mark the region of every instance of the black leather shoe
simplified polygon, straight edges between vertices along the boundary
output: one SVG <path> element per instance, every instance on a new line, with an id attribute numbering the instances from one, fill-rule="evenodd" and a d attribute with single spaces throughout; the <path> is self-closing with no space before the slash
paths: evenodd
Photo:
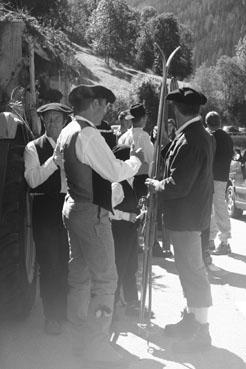
<path id="1" fill-rule="evenodd" d="M 181 353 L 198 352 L 205 351 L 211 348 L 211 337 L 209 331 L 209 324 L 201 324 L 197 322 L 197 329 L 195 333 L 191 336 L 187 338 L 174 343 L 172 346 L 173 351 L 177 353 Z"/>
<path id="2" fill-rule="evenodd" d="M 227 255 L 231 253 L 231 249 L 229 244 L 224 242 L 221 242 L 218 246 L 212 253 L 214 255 Z"/>
<path id="3" fill-rule="evenodd" d="M 197 329 L 197 322 L 193 313 L 189 313 L 185 310 L 181 313 L 182 318 L 178 323 L 174 324 L 169 324 L 165 326 L 164 330 L 164 334 L 170 337 L 187 337 L 192 336 Z"/>

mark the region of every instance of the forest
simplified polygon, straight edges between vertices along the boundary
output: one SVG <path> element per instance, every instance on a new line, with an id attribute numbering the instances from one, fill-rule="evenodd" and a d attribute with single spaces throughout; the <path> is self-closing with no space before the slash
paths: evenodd
<path id="1" fill-rule="evenodd" d="M 223 55 L 233 56 L 235 50 L 235 46 L 238 42 L 246 33 L 246 24 L 245 20 L 246 14 L 246 0 L 155 0 L 128 0 L 128 4 L 141 9 L 147 6 L 152 6 L 156 8 L 158 13 L 167 12 L 173 13 L 178 19 L 178 21 L 189 27 L 193 33 L 194 37 L 194 65 L 198 66 L 205 62 L 209 65 L 215 64 L 216 60 Z"/>

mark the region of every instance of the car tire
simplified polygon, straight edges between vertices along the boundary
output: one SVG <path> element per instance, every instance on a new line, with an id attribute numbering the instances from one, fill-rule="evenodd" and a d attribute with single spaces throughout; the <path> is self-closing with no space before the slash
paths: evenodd
<path id="1" fill-rule="evenodd" d="M 0 169 L 1 173 L 0 180 L 0 320 L 13 319 L 23 319 L 28 316 L 34 303 L 36 295 L 36 290 L 37 272 L 35 247 L 32 236 L 31 209 L 31 199 L 28 192 L 24 177 L 24 165 L 23 154 L 26 142 L 26 137 L 23 133 L 23 127 L 17 127 L 16 139 L 10 139 L 0 140 L 0 149 L 1 153 L 0 162 Z"/>
<path id="2" fill-rule="evenodd" d="M 227 187 L 226 192 L 226 199 L 228 212 L 230 217 L 235 218 L 239 218 L 242 216 L 243 212 L 244 211 L 236 207 L 235 200 L 235 193 L 234 186 L 231 184 Z"/>

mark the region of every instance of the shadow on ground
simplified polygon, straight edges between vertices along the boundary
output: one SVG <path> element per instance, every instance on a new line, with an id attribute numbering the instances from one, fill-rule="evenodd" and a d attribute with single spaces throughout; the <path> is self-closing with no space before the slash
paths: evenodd
<path id="1" fill-rule="evenodd" d="M 232 253 L 228 255 L 228 257 L 238 260 L 245 262 L 246 262 L 246 256 L 244 255 L 239 254 L 235 253 Z"/>
<path id="2" fill-rule="evenodd" d="M 201 352 L 182 354 L 177 354 L 172 351 L 172 344 L 174 340 L 167 337 L 163 334 L 163 330 L 159 326 L 152 324 L 149 336 L 149 347 L 148 352 L 153 358 L 153 360 L 149 359 L 136 360 L 135 363 L 131 364 L 130 369 L 136 368 L 147 369 L 159 369 L 167 367 L 164 361 L 176 363 L 188 368 L 201 369 L 246 369 L 246 364 L 240 357 L 228 350 L 219 347 L 213 346 L 208 350 L 202 353 Z M 126 320 L 119 323 L 118 330 L 119 334 L 127 335 L 129 332 L 146 340 L 146 331 L 140 330 L 135 322 Z M 125 355 L 130 355 L 126 350 Z"/>

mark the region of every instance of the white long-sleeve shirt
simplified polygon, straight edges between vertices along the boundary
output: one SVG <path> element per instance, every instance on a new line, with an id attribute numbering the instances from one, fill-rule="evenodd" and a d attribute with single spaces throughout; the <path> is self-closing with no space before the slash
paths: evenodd
<path id="1" fill-rule="evenodd" d="M 31 188 L 35 188 L 45 182 L 57 169 L 57 167 L 52 158 L 52 157 L 48 158 L 41 166 L 39 159 L 37 151 L 33 140 L 26 145 L 24 153 L 25 172 L 24 175 L 26 180 L 28 184 Z M 61 193 L 66 193 L 67 189 L 65 177 L 65 174 L 63 170 L 61 170 Z M 56 143 L 52 138 L 47 136 L 48 139 L 53 149 L 55 148 Z"/>
<path id="2" fill-rule="evenodd" d="M 111 182 L 120 182 L 135 175 L 138 171 L 141 165 L 141 161 L 135 156 L 131 156 L 129 160 L 123 161 L 116 159 L 114 155 L 99 131 L 95 127 L 93 123 L 82 117 L 76 116 L 74 120 L 66 127 L 62 131 L 57 141 L 57 144 L 55 150 L 55 156 L 59 157 L 62 156 L 61 147 L 67 136 L 67 132 L 72 128 L 77 125 L 79 120 L 85 121 L 90 125 L 80 130 L 76 139 L 75 146 L 75 152 L 78 159 L 81 163 L 88 165 L 103 178 Z"/>
<path id="3" fill-rule="evenodd" d="M 118 144 L 124 144 L 130 146 L 134 144 L 135 149 L 142 148 L 144 155 L 144 161 L 145 161 L 142 165 L 138 173 L 139 174 L 148 174 L 149 172 L 150 166 L 153 160 L 154 148 L 154 147 L 150 139 L 150 137 L 148 133 L 141 128 L 140 127 L 134 128 L 133 127 L 129 129 L 118 139 Z"/>
<path id="4" fill-rule="evenodd" d="M 112 206 L 114 210 L 114 214 L 110 213 L 110 219 L 113 220 L 121 220 L 130 221 L 130 219 L 131 213 L 120 211 L 122 210 L 115 209 L 115 207 L 121 203 L 124 199 L 124 193 L 122 185 L 119 183 L 112 183 Z M 133 182 L 133 178 L 132 178 L 128 180 L 129 183 L 132 187 Z"/>

